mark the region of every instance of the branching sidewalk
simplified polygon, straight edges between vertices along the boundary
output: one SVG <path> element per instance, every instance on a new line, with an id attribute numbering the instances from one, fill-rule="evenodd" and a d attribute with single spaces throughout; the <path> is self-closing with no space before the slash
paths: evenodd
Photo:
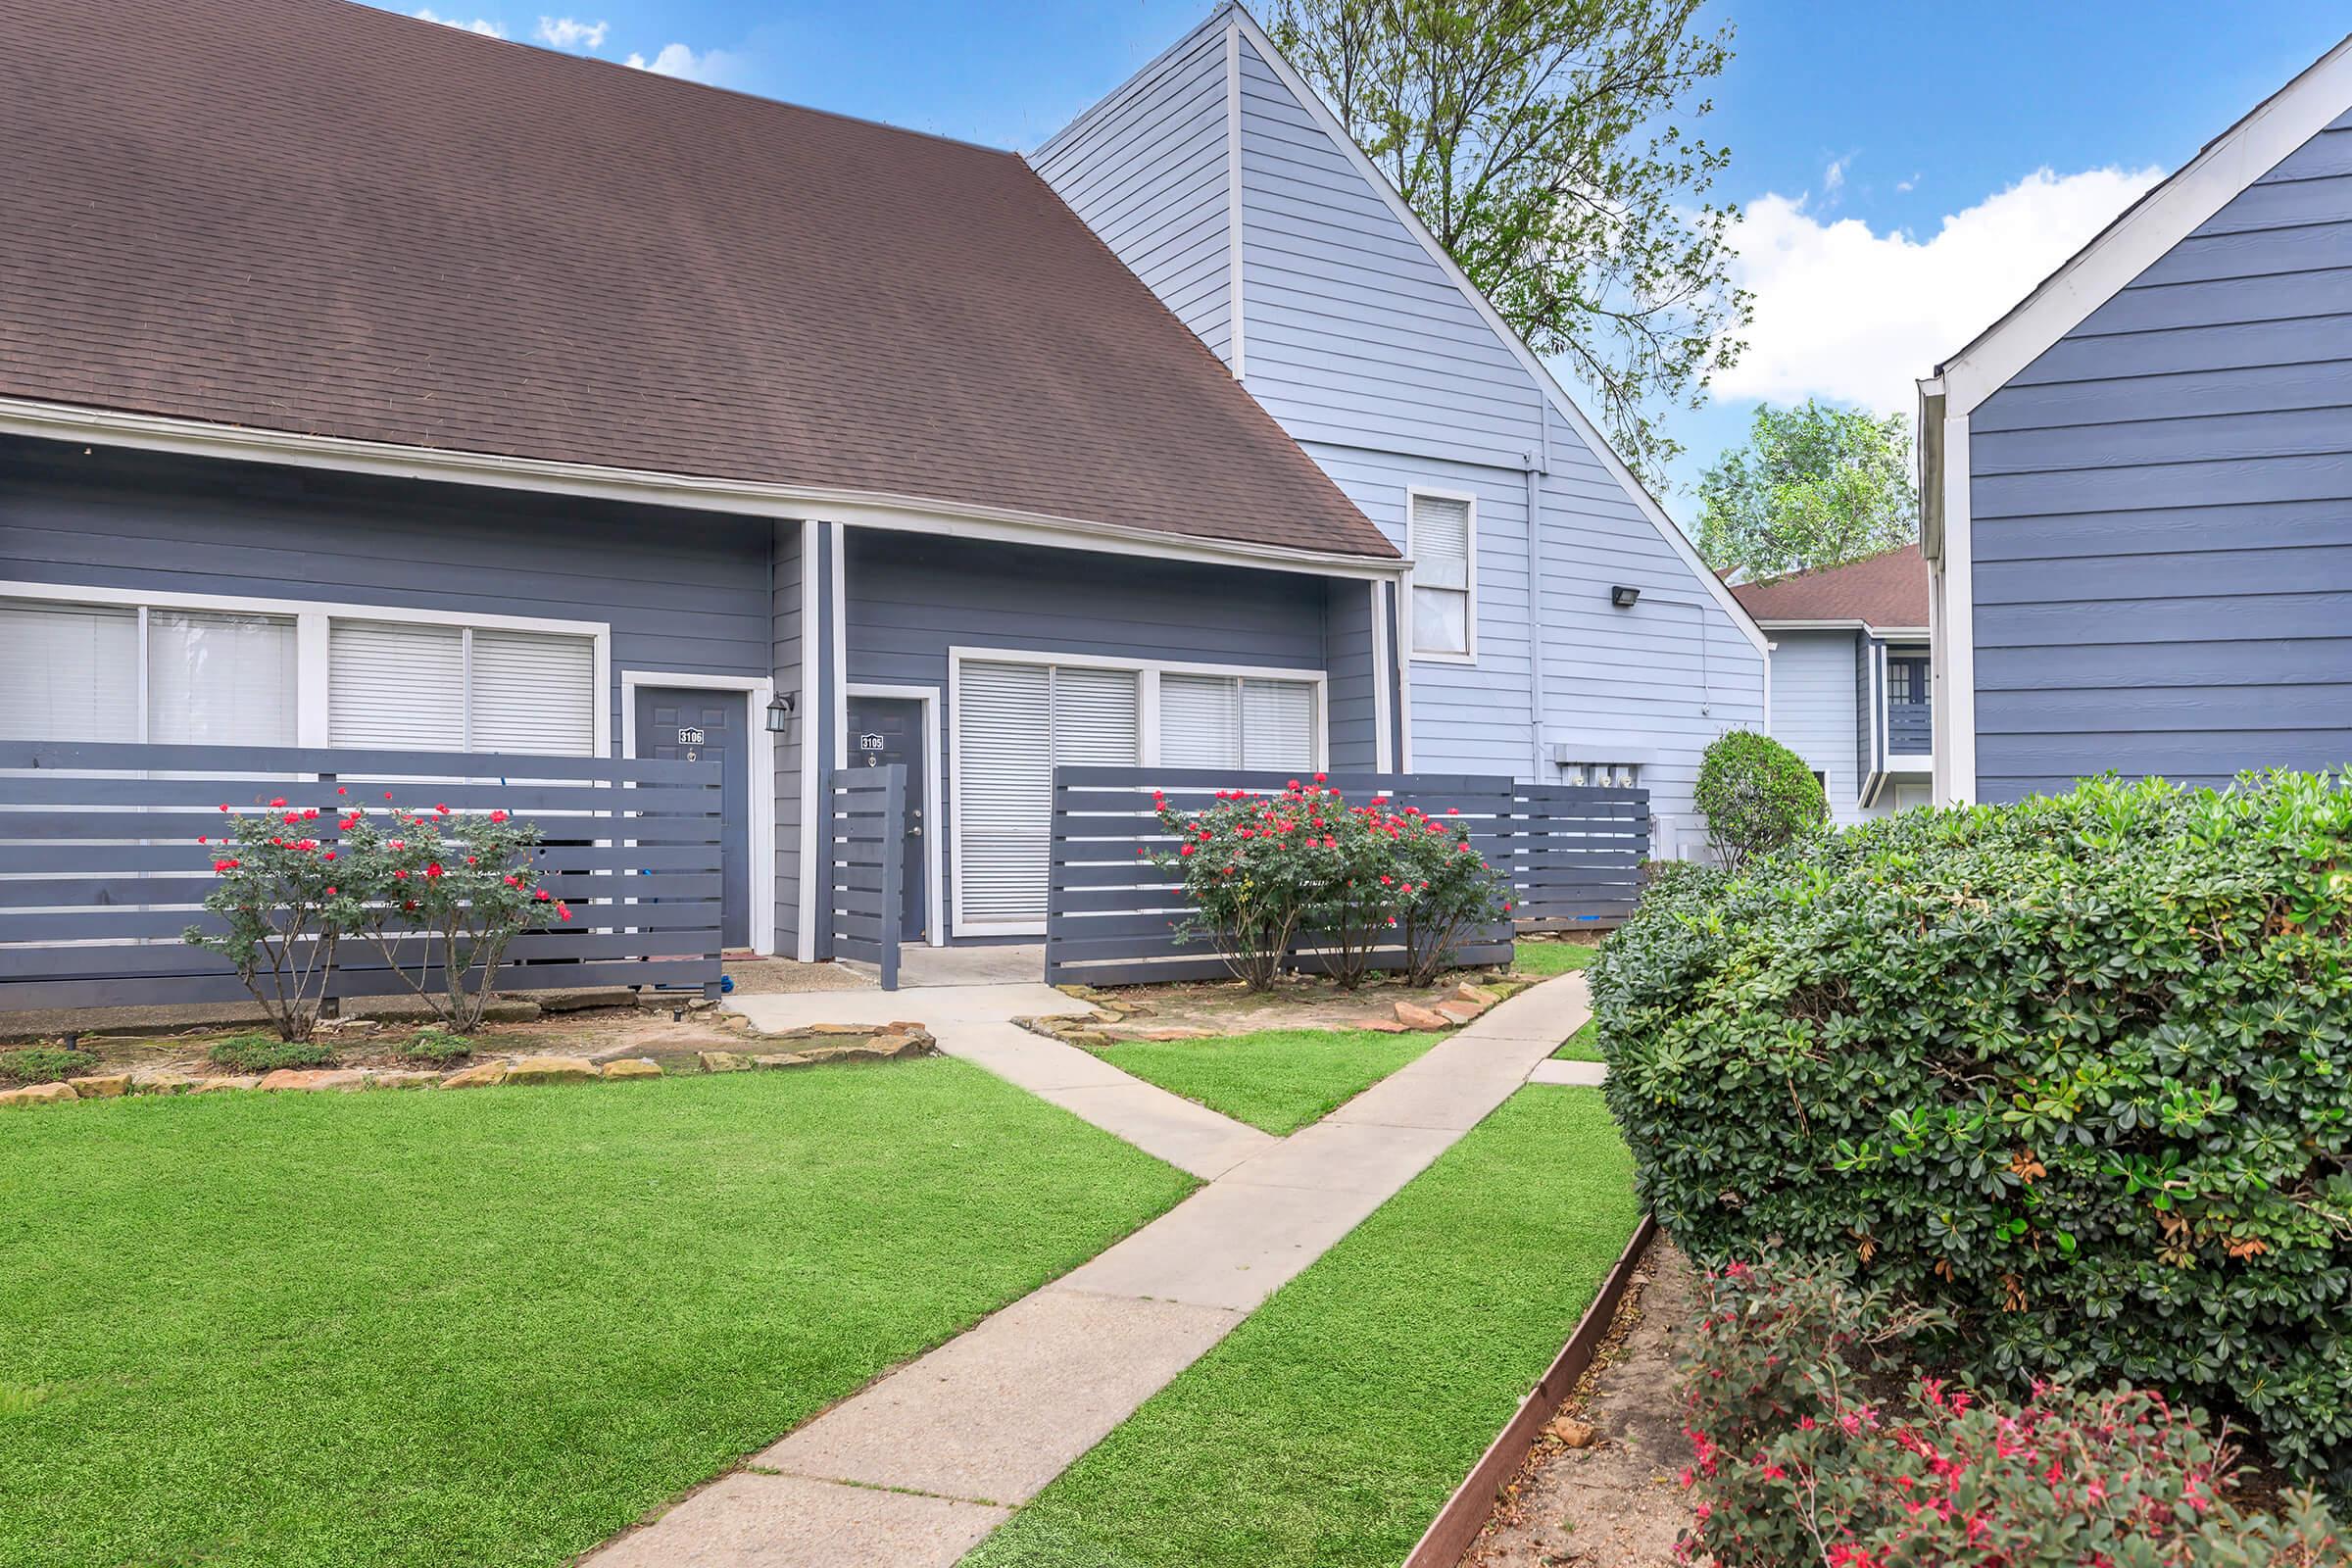
<path id="1" fill-rule="evenodd" d="M 589 1555 L 591 1568 L 946 1568 L 1497 1106 L 1588 1017 L 1586 985 L 1569 975 L 1508 1000 L 1316 1124 L 1279 1142 L 1120 1074 L 1082 1052 L 1016 1030 L 1006 1019 L 1029 1008 L 1008 997 L 925 1004 L 926 1022 L 949 1054 L 962 1055 L 1209 1180 L 1194 1197 L 1105 1252 L 840 1404 L 650 1524 Z"/>

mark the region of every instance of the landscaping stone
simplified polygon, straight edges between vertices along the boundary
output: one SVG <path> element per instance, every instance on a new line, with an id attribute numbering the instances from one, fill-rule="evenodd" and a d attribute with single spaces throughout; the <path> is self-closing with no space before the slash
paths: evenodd
<path id="1" fill-rule="evenodd" d="M 504 998 L 494 1000 L 485 1005 L 482 1015 L 483 1022 L 498 1023 L 524 1022 L 540 1018 L 543 1009 L 537 1002 L 524 999 Z"/>
<path id="2" fill-rule="evenodd" d="M 265 1091 L 340 1092 L 356 1091 L 366 1087 L 368 1074 L 359 1069 L 305 1069 L 283 1068 L 271 1072 L 261 1078 L 257 1087 Z"/>
<path id="3" fill-rule="evenodd" d="M 81 1076 L 67 1080 L 80 1099 L 118 1098 L 130 1093 L 132 1085 L 131 1074 L 125 1073 Z"/>
<path id="4" fill-rule="evenodd" d="M 509 1063 L 502 1059 L 479 1062 L 466 1068 L 443 1080 L 441 1085 L 442 1089 L 464 1089 L 498 1085 L 506 1081 L 510 1070 Z"/>
<path id="5" fill-rule="evenodd" d="M 1212 1037 L 1212 1032 L 1207 1029 L 1180 1027 L 1164 1027 L 1142 1031 L 1137 1038 L 1148 1041 L 1161 1042 Z M 1384 1018 L 1382 1025 L 1401 1031 L 1401 1026 Z"/>
<path id="6" fill-rule="evenodd" d="M 1398 1022 L 1410 1029 L 1419 1030 L 1444 1030 L 1459 1020 L 1450 1019 L 1439 1012 L 1411 1003 L 1399 1002 L 1394 1004 L 1395 1016 Z"/>
<path id="7" fill-rule="evenodd" d="M 549 1054 L 520 1057 L 509 1067 L 504 1081 L 511 1084 L 545 1084 L 591 1081 L 600 1075 L 597 1066 L 583 1057 L 571 1055 Z"/>
<path id="8" fill-rule="evenodd" d="M 757 1066 L 763 1069 L 783 1069 L 812 1065 L 814 1058 L 808 1054 L 798 1053 L 760 1054 L 752 1058 Z"/>
<path id="9" fill-rule="evenodd" d="M 612 1060 L 604 1064 L 602 1076 L 608 1079 L 650 1078 L 662 1076 L 662 1069 L 655 1061 L 642 1057 Z"/>
<path id="10" fill-rule="evenodd" d="M 1371 1016 L 1349 1021 L 1345 1027 L 1355 1030 L 1385 1033 L 1407 1033 L 1408 1025 L 1394 1016 Z"/>
<path id="11" fill-rule="evenodd" d="M 753 1069 L 754 1063 L 751 1057 L 740 1053 L 721 1051 L 706 1051 L 698 1054 L 698 1058 L 704 1070 L 712 1073 L 745 1071 Z"/>
<path id="12" fill-rule="evenodd" d="M 1568 1416 L 1558 1416 L 1548 1423 L 1545 1429 L 1546 1434 L 1571 1449 L 1589 1448 L 1597 1439 L 1597 1429 L 1591 1424 Z"/>
<path id="13" fill-rule="evenodd" d="M 132 1093 L 144 1095 L 173 1095 L 200 1092 L 210 1080 L 167 1069 L 139 1069 L 130 1075 Z"/>
<path id="14" fill-rule="evenodd" d="M 394 1069 L 379 1069 L 368 1072 L 368 1087 L 373 1089 L 418 1089 L 435 1087 L 443 1081 L 440 1073 L 427 1070 Z"/>
<path id="15" fill-rule="evenodd" d="M 248 1091 L 257 1089 L 261 1083 L 258 1075 L 225 1075 L 221 1076 L 196 1079 L 190 1093 L 201 1094 L 227 1091 Z"/>
<path id="16" fill-rule="evenodd" d="M 561 1013 L 603 1008 L 635 1006 L 640 999 L 640 994 L 626 987 L 606 987 L 567 993 L 550 993 L 537 998 L 536 1004 L 543 1013 Z"/>
<path id="17" fill-rule="evenodd" d="M 368 1017 L 344 1017 L 318 1020 L 315 1027 L 318 1034 L 335 1036 L 364 1035 L 375 1033 L 384 1026 L 380 1020 Z"/>
<path id="18" fill-rule="evenodd" d="M 1434 1010 L 1454 1024 L 1465 1024 L 1480 1016 L 1492 1004 L 1457 1001 L 1447 1001 L 1438 1004 Z"/>
<path id="19" fill-rule="evenodd" d="M 1494 991 L 1467 982 L 1458 985 L 1454 994 L 1455 999 L 1489 1006 L 1500 999 Z"/>
<path id="20" fill-rule="evenodd" d="M 19 1106 L 74 1101 L 79 1098 L 75 1090 L 68 1083 L 49 1083 L 0 1092 L 0 1106 Z"/>

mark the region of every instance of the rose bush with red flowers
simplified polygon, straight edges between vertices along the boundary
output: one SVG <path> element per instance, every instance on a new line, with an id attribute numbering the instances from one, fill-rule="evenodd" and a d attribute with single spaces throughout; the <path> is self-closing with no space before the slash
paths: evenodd
<path id="1" fill-rule="evenodd" d="M 226 956 L 285 1041 L 307 1041 L 316 1026 L 340 947 L 348 938 L 368 939 L 399 977 L 456 1033 L 477 1028 L 496 973 L 512 941 L 525 930 L 571 920 L 570 907 L 539 885 L 527 851 L 539 841 L 538 829 L 498 809 L 481 815 L 452 812 L 445 805 L 417 813 L 392 805 L 375 813 L 352 805 L 333 817 L 275 799 L 265 811 L 239 813 L 223 804 L 225 834 L 202 836 L 218 880 L 203 902 L 226 923 L 222 931 L 189 926 L 183 940 Z"/>
<path id="2" fill-rule="evenodd" d="M 1698 1520 L 1678 1546 L 1683 1556 L 1731 1568 L 1891 1568 L 1961 1563 L 1998 1568 L 2316 1568 L 2352 1562 L 2343 1528 L 2315 1495 L 2291 1495 L 2278 1515 L 2248 1513 L 2227 1497 L 2234 1451 L 2204 1430 L 2202 1415 L 2125 1385 L 2104 1392 L 2040 1382 L 2023 1401 L 1984 1396 L 1902 1367 L 1895 1350 L 1912 1333 L 1942 1321 L 1812 1265 L 1732 1263 L 1712 1276 L 1683 1373 L 1691 1462 L 1680 1475 Z"/>
<path id="3" fill-rule="evenodd" d="M 1463 934 L 1507 912 L 1507 891 L 1461 827 L 1381 799 L 1353 807 L 1319 775 L 1277 792 L 1221 791 L 1207 808 L 1185 811 L 1154 796 L 1161 823 L 1179 842 L 1152 858 L 1181 876 L 1190 910 L 1178 935 L 1211 941 L 1235 976 L 1255 991 L 1268 989 L 1298 948 L 1314 948 L 1344 989 L 1357 986 L 1389 944 L 1400 943 L 1415 983 L 1424 983 L 1451 958 Z"/>
<path id="4" fill-rule="evenodd" d="M 206 908 L 224 922 L 222 930 L 191 925 L 183 933 L 184 942 L 227 957 L 283 1041 L 308 1041 L 318 1022 L 338 944 L 359 910 L 342 890 L 335 855 L 318 837 L 317 809 L 289 810 L 281 797 L 261 812 L 235 813 L 223 804 L 225 833 L 203 835 L 217 880 L 203 901 Z"/>
<path id="5" fill-rule="evenodd" d="M 507 812 L 462 813 L 438 804 L 423 811 L 393 808 L 376 818 L 355 808 L 336 823 L 349 862 L 347 882 L 362 902 L 355 932 L 365 936 L 411 990 L 429 1004 L 447 1029 L 465 1035 L 479 1027 L 499 968 L 513 940 L 527 930 L 571 920 L 570 907 L 539 885 L 529 851 L 541 838 L 536 825 L 514 820 Z"/>

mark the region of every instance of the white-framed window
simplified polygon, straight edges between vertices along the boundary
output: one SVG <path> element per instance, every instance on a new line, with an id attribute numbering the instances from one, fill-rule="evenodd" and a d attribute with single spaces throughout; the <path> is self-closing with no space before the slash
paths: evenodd
<path id="1" fill-rule="evenodd" d="M 598 755 L 607 748 L 608 629 L 601 624 L 198 595 L 170 596 L 28 583 L 0 583 L 0 736 L 22 739 L 476 751 L 539 755 Z"/>
<path id="2" fill-rule="evenodd" d="M 295 744 L 298 732 L 297 627 L 293 616 L 127 605 L 58 603 L 0 598 L 0 668 L 9 672 L 0 692 L 0 735 L 20 739 L 274 746 Z"/>
<path id="3" fill-rule="evenodd" d="M 425 623 L 333 618 L 328 635 L 328 743 L 338 747 L 496 752 L 531 755 L 590 755 L 595 751 L 597 708 L 594 641 L 575 635 Z"/>
<path id="4" fill-rule="evenodd" d="M 1050 861 L 1053 768 L 1072 764 L 1208 766 L 1309 769 L 1321 766 L 1326 753 L 1324 677 L 1321 672 L 1088 658 L 1019 651 L 953 649 L 950 656 L 951 782 L 954 927 L 958 934 L 1033 934 L 1044 929 Z"/>
<path id="5" fill-rule="evenodd" d="M 1411 559 L 1412 601 L 1408 628 L 1413 659 L 1473 662 L 1476 656 L 1477 605 L 1476 579 L 1477 503 L 1473 494 L 1415 488 L 1407 490 L 1407 554 Z"/>

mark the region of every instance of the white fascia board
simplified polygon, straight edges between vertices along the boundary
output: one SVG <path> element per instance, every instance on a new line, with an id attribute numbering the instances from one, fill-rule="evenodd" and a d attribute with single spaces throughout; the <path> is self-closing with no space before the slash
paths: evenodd
<path id="1" fill-rule="evenodd" d="M 1692 544 L 1623 462 L 1614 449 L 1545 365 L 1498 315 L 1490 300 L 1475 286 L 1378 167 L 1371 162 L 1321 97 L 1296 71 L 1245 7 L 1236 2 L 1230 12 L 1259 55 L 1346 156 L 1534 380 L 1551 406 L 1576 429 L 1582 440 L 1761 656 L 1768 656 L 1767 640 L 1760 627 L 1698 555 Z"/>
<path id="2" fill-rule="evenodd" d="M 813 514 L 852 525 L 1055 548 L 1345 577 L 1392 578 L 1406 570 L 1405 561 L 1186 536 L 1021 511 L 829 487 L 763 483 L 278 431 L 29 400 L 0 399 L 0 433 L 197 456 L 583 497 L 755 516 L 798 518 Z"/>
<path id="3" fill-rule="evenodd" d="M 1883 639 L 1928 636 L 1927 626 L 1879 626 L 1858 618 L 1766 618 L 1758 623 L 1768 631 L 1811 631 L 1859 630 Z"/>
<path id="4" fill-rule="evenodd" d="M 2001 318 L 1939 368 L 1948 400 L 1946 415 L 1966 416 L 2271 169 L 2352 107 L 2352 35 L 2348 37 L 2207 145 L 2186 165 L 2132 205 Z"/>

